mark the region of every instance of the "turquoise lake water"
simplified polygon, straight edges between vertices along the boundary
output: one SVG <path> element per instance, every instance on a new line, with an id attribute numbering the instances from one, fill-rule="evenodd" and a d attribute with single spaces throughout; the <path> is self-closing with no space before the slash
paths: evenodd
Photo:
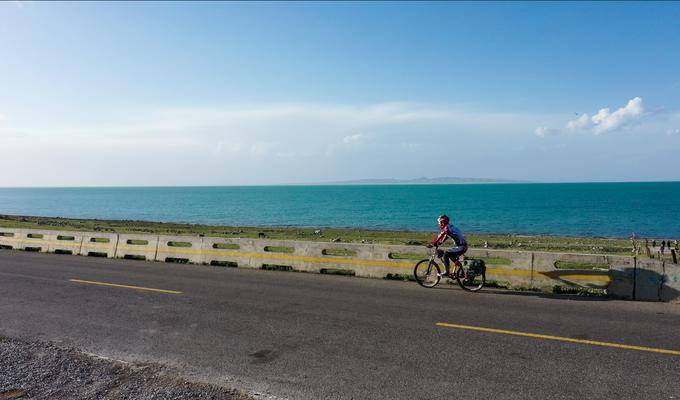
<path id="1" fill-rule="evenodd" d="M 224 187 L 36 188 L 0 188 L 0 214 L 162 221 L 249 226 L 353 227 L 380 229 L 435 231 L 437 215 L 447 213 L 466 231 L 482 233 L 543 234 L 583 236 L 628 237 L 633 232 L 644 237 L 680 238 L 680 182 L 655 183 L 571 183 L 547 184 L 426 185 L 270 186 Z"/>

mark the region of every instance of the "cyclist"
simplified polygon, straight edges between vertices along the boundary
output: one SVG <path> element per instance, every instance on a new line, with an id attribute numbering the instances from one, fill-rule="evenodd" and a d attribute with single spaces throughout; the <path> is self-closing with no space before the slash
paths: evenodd
<path id="1" fill-rule="evenodd" d="M 446 274 L 451 276 L 450 267 L 450 261 L 453 260 L 455 264 L 458 262 L 458 258 L 466 252 L 468 248 L 465 237 L 462 231 L 453 225 L 447 215 L 442 215 L 438 217 L 438 221 L 440 232 L 435 238 L 432 243 L 427 245 L 428 249 L 435 246 L 440 246 L 444 244 L 448 238 L 452 239 L 455 245 L 444 252 L 443 258 L 446 269 Z"/>

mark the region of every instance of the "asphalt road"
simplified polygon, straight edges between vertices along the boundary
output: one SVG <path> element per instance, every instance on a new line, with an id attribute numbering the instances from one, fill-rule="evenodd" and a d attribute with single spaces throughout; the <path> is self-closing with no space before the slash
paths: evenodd
<path id="1" fill-rule="evenodd" d="M 211 382 L 291 399 L 533 399 L 665 399 L 680 398 L 680 353 L 668 354 L 654 351 L 660 349 L 680 350 L 680 305 L 617 301 L 605 299 L 516 293 L 489 289 L 472 295 L 448 284 L 428 290 L 412 283 L 286 272 L 279 272 L 30 253 L 0 250 L 0 335 L 53 341 L 104 356 L 129 361 L 155 361 L 182 367 L 188 375 Z M 437 322 L 647 347 L 647 351 L 440 326 Z M 182 293 L 161 292 L 79 282 L 88 281 L 177 291 Z"/>

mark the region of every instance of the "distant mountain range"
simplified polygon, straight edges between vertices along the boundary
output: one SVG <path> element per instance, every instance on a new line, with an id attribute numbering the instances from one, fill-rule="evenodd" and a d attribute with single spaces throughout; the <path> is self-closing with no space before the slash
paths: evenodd
<path id="1" fill-rule="evenodd" d="M 420 178 L 410 179 L 379 178 L 339 181 L 327 182 L 319 183 L 323 185 L 380 185 L 403 184 L 476 184 L 499 183 L 526 183 L 527 181 L 493 179 L 477 178 L 455 177 L 437 177 L 433 178 L 421 177 Z"/>

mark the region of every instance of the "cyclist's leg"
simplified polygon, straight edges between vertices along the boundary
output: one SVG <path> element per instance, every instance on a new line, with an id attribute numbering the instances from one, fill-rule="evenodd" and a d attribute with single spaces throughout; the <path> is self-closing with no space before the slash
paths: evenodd
<path id="1" fill-rule="evenodd" d="M 442 258 L 443 260 L 446 272 L 446 275 L 449 275 L 450 271 L 450 257 L 448 251 L 445 251 Z"/>
<path id="2" fill-rule="evenodd" d="M 455 266 L 454 269 L 455 274 L 456 270 L 460 265 L 459 261 L 459 257 L 464 254 L 467 250 L 467 246 L 462 245 L 460 246 L 455 246 L 449 249 L 445 253 L 445 260 L 449 261 L 449 259 L 453 261 Z M 450 268 L 448 264 L 446 264 L 447 274 L 450 273 Z"/>

